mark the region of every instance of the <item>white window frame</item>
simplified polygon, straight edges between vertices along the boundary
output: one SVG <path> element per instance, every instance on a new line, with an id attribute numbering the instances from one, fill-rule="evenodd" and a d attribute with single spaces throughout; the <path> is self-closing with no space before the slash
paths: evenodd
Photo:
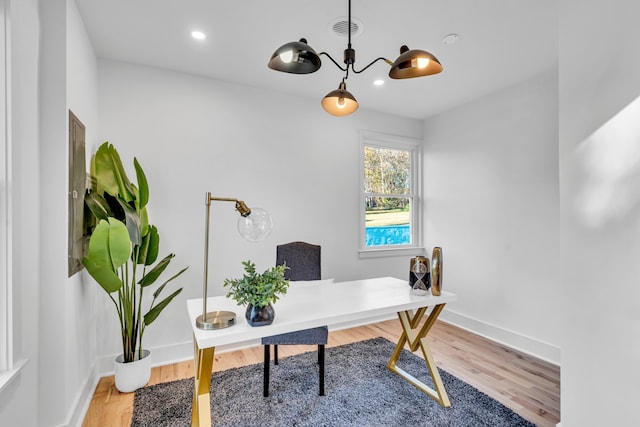
<path id="1" fill-rule="evenodd" d="M 359 165 L 360 183 L 359 187 L 360 195 L 359 199 L 360 203 L 359 211 L 360 215 L 360 229 L 359 258 L 367 258 L 394 256 L 404 256 L 420 254 L 424 251 L 422 240 L 422 220 L 423 216 L 422 195 L 422 141 L 418 139 L 370 131 L 360 131 L 360 146 Z M 364 147 L 373 147 L 409 151 L 411 172 L 410 183 L 410 192 L 409 196 L 411 209 L 411 244 L 395 245 L 366 246 L 365 178 L 364 169 Z"/>
<path id="2" fill-rule="evenodd" d="M 0 117 L 0 250 L 0 309 L 0 390 L 6 385 L 19 369 L 13 362 L 13 324 L 12 297 L 11 227 L 12 223 L 11 216 L 11 145 L 11 104 L 10 39 L 9 0 L 0 0 L 0 102 L 2 102 L 4 113 Z"/>

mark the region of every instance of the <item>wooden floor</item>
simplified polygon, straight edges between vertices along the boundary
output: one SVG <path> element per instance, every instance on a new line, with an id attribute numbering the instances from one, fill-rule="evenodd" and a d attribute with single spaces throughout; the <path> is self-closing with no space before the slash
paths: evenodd
<path id="1" fill-rule="evenodd" d="M 429 342 L 437 365 L 495 399 L 538 426 L 553 427 L 560 421 L 560 374 L 559 367 L 505 347 L 451 325 L 438 321 L 429 334 Z M 115 389 L 113 376 L 100 379 L 82 427 L 130 426 L 134 393 L 120 393 Z M 397 319 L 374 324 L 330 333 L 328 347 L 340 345 L 381 336 L 396 342 L 402 330 Z M 263 356 L 262 346 L 244 350 L 215 355 L 213 372 L 255 363 L 261 363 Z M 193 361 L 179 363 L 153 368 L 149 385 L 193 376 Z M 279 346 L 279 356 L 283 357 L 314 349 L 309 346 Z"/>

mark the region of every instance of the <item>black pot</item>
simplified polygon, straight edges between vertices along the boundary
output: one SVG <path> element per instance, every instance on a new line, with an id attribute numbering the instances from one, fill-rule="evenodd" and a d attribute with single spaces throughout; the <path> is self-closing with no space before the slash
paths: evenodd
<path id="1" fill-rule="evenodd" d="M 272 304 L 262 307 L 256 307 L 250 304 L 246 308 L 245 316 L 250 326 L 263 326 L 271 324 L 273 321 L 275 316 L 275 312 Z"/>

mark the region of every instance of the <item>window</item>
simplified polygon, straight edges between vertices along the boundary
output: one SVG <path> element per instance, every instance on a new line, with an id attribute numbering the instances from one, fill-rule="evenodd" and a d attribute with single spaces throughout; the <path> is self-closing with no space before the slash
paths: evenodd
<path id="1" fill-rule="evenodd" d="M 420 232 L 421 205 L 420 194 L 420 140 L 368 132 L 362 132 L 361 137 L 361 256 L 393 254 L 405 255 L 409 250 L 412 254 L 421 243 Z"/>
<path id="2" fill-rule="evenodd" d="M 9 191 L 8 186 L 10 181 L 9 158 L 8 152 L 9 144 L 9 114 L 10 108 L 8 91 L 9 83 L 7 41 L 6 33 L 7 5 L 5 0 L 0 0 L 0 102 L 2 106 L 0 117 L 0 388 L 3 384 L 3 373 L 12 368 L 11 349 L 11 324 L 10 251 L 10 218 Z"/>

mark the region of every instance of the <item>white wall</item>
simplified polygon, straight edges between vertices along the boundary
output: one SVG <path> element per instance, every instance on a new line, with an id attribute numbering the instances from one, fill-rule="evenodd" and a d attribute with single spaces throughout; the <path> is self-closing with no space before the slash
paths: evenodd
<path id="1" fill-rule="evenodd" d="M 88 127 L 88 136 L 97 132 L 97 108 L 96 61 L 73 0 L 48 0 L 29 4 L 35 17 L 30 26 L 20 19 L 15 21 L 16 28 L 40 36 L 39 62 L 32 61 L 15 75 L 18 82 L 27 85 L 20 95 L 35 96 L 39 104 L 32 104 L 33 111 L 25 110 L 21 121 L 28 121 L 30 139 L 20 149 L 20 178 L 24 178 L 22 191 L 16 192 L 21 205 L 15 217 L 20 219 L 21 247 L 15 252 L 19 254 L 19 274 L 24 276 L 18 287 L 23 299 L 17 315 L 24 319 L 24 341 L 37 337 L 37 352 L 30 355 L 27 372 L 37 374 L 37 385 L 19 384 L 16 392 L 29 407 L 21 412 L 17 422 L 6 425 L 61 425 L 76 424 L 81 418 L 82 404 L 93 391 L 96 368 L 96 339 L 95 290 L 84 287 L 79 275 L 67 279 L 67 205 L 68 183 L 68 108 L 72 108 Z M 19 46 L 20 54 L 34 48 L 24 40 Z M 27 127 L 21 122 L 23 132 Z"/>
<path id="2" fill-rule="evenodd" d="M 96 332 L 97 326 L 98 288 L 82 281 L 86 275 L 84 271 L 67 279 L 64 285 L 67 308 L 65 312 L 65 335 L 66 347 L 73 350 L 65 355 L 66 407 L 66 423 L 74 425 L 82 421 L 83 411 L 82 407 L 92 395 L 96 384 L 97 362 L 97 343 Z M 87 164 L 97 137 L 98 129 L 97 94 L 97 61 L 87 33 L 74 0 L 67 0 L 66 81 L 67 106 L 85 126 L 85 137 L 87 156 Z M 62 143 L 59 151 L 64 152 L 68 158 L 68 149 L 62 150 Z M 64 171 L 68 174 L 68 160 Z M 68 189 L 68 175 L 64 184 Z"/>
<path id="3" fill-rule="evenodd" d="M 39 21 L 38 0 L 10 0 L 9 4 L 11 17 L 10 48 L 13 52 L 11 65 L 12 81 L 11 87 L 12 141 L 11 164 L 13 171 L 13 238 L 12 243 L 13 261 L 13 284 L 14 358 L 16 362 L 27 361 L 23 368 L 0 393 L 0 426 L 38 426 L 38 412 L 33 409 L 39 403 L 36 391 L 38 387 L 38 348 L 39 308 L 38 275 L 39 256 L 37 250 L 39 245 L 38 178 L 38 168 L 33 166 L 38 163 L 38 87 Z"/>
<path id="4" fill-rule="evenodd" d="M 640 285 L 640 160 L 640 59 L 639 50 L 640 30 L 636 19 L 640 14 L 640 4 L 623 0 L 603 1 L 565 0 L 560 15 L 560 118 L 560 151 L 563 277 L 562 394 L 562 427 L 621 426 L 638 426 L 640 422 L 637 406 L 640 375 Z M 597 52 L 598 59 L 594 61 L 593 52 Z"/>
<path id="5" fill-rule="evenodd" d="M 425 203 L 425 240 L 427 249 L 438 245 L 443 248 L 443 286 L 459 295 L 459 301 L 451 305 L 442 318 L 543 358 L 559 364 L 559 326 L 561 310 L 560 296 L 558 234 L 559 230 L 558 161 L 557 143 L 558 121 L 557 99 L 558 93 L 557 70 L 553 70 L 526 82 L 475 101 L 427 120 L 424 125 Z"/>
<path id="6" fill-rule="evenodd" d="M 102 60 L 99 65 L 100 140 L 109 140 L 119 150 L 130 176 L 135 177 L 131 159 L 136 156 L 145 170 L 150 186 L 150 222 L 158 226 L 161 237 L 161 254 L 176 253 L 169 270 L 175 271 L 187 264 L 190 268 L 178 281 L 185 289 L 179 297 L 145 333 L 145 347 L 157 349 L 156 353 L 162 357 L 162 346 L 180 345 L 186 350 L 181 357 L 191 356 L 191 334 L 185 308 L 185 299 L 201 297 L 204 246 L 205 192 L 210 191 L 216 196 L 241 198 L 250 206 L 258 206 L 270 211 L 275 223 L 273 233 L 262 243 L 248 243 L 236 231 L 237 216 L 231 203 L 213 203 L 212 208 L 209 295 L 223 295 L 222 280 L 242 274 L 241 260 L 252 259 L 261 270 L 275 263 L 275 245 L 295 240 L 301 240 L 322 245 L 322 276 L 343 280 L 382 275 L 407 276 L 408 257 L 362 260 L 358 259 L 359 219 L 359 130 L 365 129 L 422 139 L 421 121 L 385 115 L 361 109 L 351 117 L 339 118 L 327 115 L 320 106 L 321 91 L 316 99 L 299 98 L 167 71 Z M 103 295 L 104 308 L 100 314 L 98 351 L 100 355 L 114 355 L 120 351 L 117 327 L 111 302 Z"/>

